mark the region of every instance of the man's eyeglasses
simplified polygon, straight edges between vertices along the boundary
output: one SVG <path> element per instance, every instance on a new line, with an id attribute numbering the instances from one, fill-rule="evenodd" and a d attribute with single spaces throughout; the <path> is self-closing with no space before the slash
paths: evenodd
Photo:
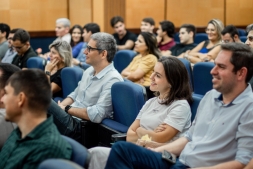
<path id="1" fill-rule="evenodd" d="M 89 54 L 91 50 L 95 50 L 102 51 L 103 49 L 96 48 L 90 47 L 92 46 L 87 45 L 87 49 Z"/>
<path id="2" fill-rule="evenodd" d="M 22 45 L 24 46 L 18 47 L 13 46 L 13 48 L 17 50 L 21 50 L 25 45 L 26 44 Z"/>

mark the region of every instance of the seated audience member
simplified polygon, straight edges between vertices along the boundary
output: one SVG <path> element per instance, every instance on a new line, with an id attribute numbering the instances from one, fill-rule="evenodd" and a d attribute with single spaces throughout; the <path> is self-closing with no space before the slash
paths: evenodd
<path id="1" fill-rule="evenodd" d="M 208 36 L 208 40 L 204 41 L 200 43 L 193 49 L 192 50 L 185 53 L 184 57 L 194 64 L 198 62 L 209 61 L 213 61 L 216 57 L 220 50 L 220 48 L 216 48 L 215 50 L 211 50 L 215 48 L 215 46 L 222 44 L 221 43 L 222 38 L 221 31 L 222 31 L 224 27 L 222 22 L 220 20 L 216 19 L 213 19 L 209 21 L 206 29 L 206 32 Z"/>
<path id="2" fill-rule="evenodd" d="M 72 149 L 69 143 L 66 142 L 59 133 L 56 127 L 53 123 L 52 115 L 47 115 L 47 107 L 49 106 L 51 99 L 51 88 L 47 78 L 43 71 L 37 69 L 32 70 L 25 70 L 14 73 L 8 80 L 4 89 L 5 93 L 1 100 L 5 104 L 6 113 L 5 120 L 16 123 L 18 127 L 13 131 L 5 143 L 1 151 L 0 156 L 1 161 L 0 166 L 1 169 L 27 168 L 37 168 L 40 163 L 45 160 L 51 158 L 57 158 L 70 159 L 72 153 Z"/>
<path id="3" fill-rule="evenodd" d="M 247 40 L 246 40 L 245 44 L 252 48 L 253 48 L 253 24 L 249 24 L 251 25 L 248 25 L 246 29 L 248 34 L 247 36 Z"/>
<path id="4" fill-rule="evenodd" d="M 12 45 L 13 41 L 13 39 L 12 41 L 14 35 L 18 29 L 12 29 L 9 34 L 8 39 L 8 46 L 9 48 L 5 54 L 5 55 L 1 61 L 3 63 L 12 63 L 13 60 L 17 53 L 14 49 Z"/>
<path id="5" fill-rule="evenodd" d="M 131 62 L 122 72 L 121 75 L 125 78 L 138 84 L 145 86 L 150 86 L 151 82 L 150 76 L 152 73 L 155 65 L 160 56 L 160 53 L 156 46 L 157 46 L 157 42 L 155 37 L 150 33 L 146 32 L 141 32 L 136 41 L 134 50 L 139 53 Z"/>
<path id="6" fill-rule="evenodd" d="M 157 37 L 158 47 L 162 52 L 165 51 L 169 50 L 174 46 L 176 45 L 176 41 L 175 43 L 174 38 L 175 28 L 173 23 L 169 21 L 163 21 L 158 24 L 160 24 L 157 31 Z"/>
<path id="7" fill-rule="evenodd" d="M 62 69 L 66 67 L 70 67 L 72 62 L 72 58 L 71 47 L 66 41 L 59 40 L 55 40 L 49 47 L 50 51 L 50 55 L 49 53 L 50 58 L 50 62 L 48 63 L 47 64 L 45 68 L 45 72 L 47 76 L 50 81 L 51 85 L 51 89 L 53 98 L 58 97 L 63 97 L 62 87 L 61 74 Z"/>
<path id="8" fill-rule="evenodd" d="M 183 57 L 183 53 L 196 47 L 196 44 L 194 44 L 194 38 L 196 31 L 196 29 L 194 25 L 190 24 L 185 24 L 181 26 L 179 32 L 180 43 L 175 45 L 171 49 L 166 51 L 162 51 L 162 55 L 165 56 L 176 56 Z"/>
<path id="9" fill-rule="evenodd" d="M 71 24 L 69 19 L 65 18 L 60 18 L 56 20 L 56 25 L 55 30 L 57 38 L 57 40 L 61 40 L 65 41 L 70 44 L 71 40 L 71 37 L 70 32 L 69 34 Z M 42 53 L 42 49 L 41 48 L 37 48 L 39 49 L 36 49 L 36 52 L 42 57 L 46 59 L 47 59 L 49 53 L 45 53 L 44 55 L 40 54 Z"/>
<path id="10" fill-rule="evenodd" d="M 71 37 L 71 41 L 70 44 L 72 48 L 72 52 L 73 58 L 76 58 L 81 50 L 84 42 L 83 43 L 83 38 L 82 36 L 83 32 L 83 28 L 79 25 L 74 25 L 70 30 Z"/>
<path id="11" fill-rule="evenodd" d="M 130 32 L 125 29 L 125 26 L 123 18 L 119 16 L 116 16 L 112 18 L 110 22 L 111 22 L 111 27 L 114 29 L 115 33 L 113 35 L 116 41 L 117 45 L 117 50 L 132 49 L 133 49 L 134 45 L 134 43 L 136 40 L 136 35 L 134 33 Z"/>
<path id="12" fill-rule="evenodd" d="M 112 35 L 105 33 L 96 33 L 92 34 L 86 48 L 85 52 L 86 56 L 86 63 L 91 65 L 83 74 L 82 78 L 77 87 L 66 99 L 61 102 L 58 102 L 58 106 L 54 101 L 51 101 L 51 104 L 48 110 L 48 113 L 54 115 L 54 121 L 60 133 L 71 137 L 79 141 L 81 137 L 81 119 L 89 120 L 96 123 L 100 123 L 104 118 L 111 118 L 113 112 L 112 108 L 111 95 L 111 86 L 116 82 L 124 81 L 120 75 L 114 67 L 112 61 L 114 56 L 116 52 L 116 42 Z"/>
<path id="13" fill-rule="evenodd" d="M 246 42 L 244 43 L 253 49 L 253 24 L 249 24 L 251 25 L 248 25 L 246 29 L 247 33 L 248 33 Z M 251 84 L 252 90 L 253 88 L 253 77 L 252 77 L 249 83 Z"/>
<path id="14" fill-rule="evenodd" d="M 125 142 L 120 142 L 113 145 L 105 168 L 148 168 L 164 168 L 179 169 L 194 168 L 241 169 L 246 166 L 253 156 L 253 133 L 251 133 L 253 121 L 253 95 L 251 87 L 248 83 L 253 73 L 253 56 L 252 49 L 245 45 L 240 43 L 221 44 L 221 51 L 215 60 L 215 67 L 211 70 L 213 86 L 214 89 L 207 93 L 199 104 L 195 120 L 190 128 L 184 136 L 169 144 L 150 150 Z M 162 158 L 162 152 L 165 150 L 180 157 L 175 164 L 171 164 Z"/>
<path id="15" fill-rule="evenodd" d="M 153 18 L 149 17 L 145 18 L 141 21 L 141 28 L 140 26 L 141 32 L 148 32 L 154 34 L 153 29 L 154 31 L 155 26 L 155 22 Z"/>
<path id="16" fill-rule="evenodd" d="M 9 122 L 5 121 L 6 112 L 5 107 L 6 106 L 2 103 L 4 102 L 0 102 L 0 150 L 5 142 L 9 136 L 10 134 L 16 126 L 16 124 Z M 14 65 L 5 63 L 0 63 L 0 97 L 1 99 L 4 94 L 4 88 L 7 81 L 12 74 L 16 72 L 21 70 L 21 69 Z"/>
<path id="17" fill-rule="evenodd" d="M 233 42 L 242 43 L 240 39 L 238 31 L 235 26 L 231 25 L 226 26 L 221 32 L 222 36 L 222 42 L 224 43 L 228 43 Z"/>
<path id="18" fill-rule="evenodd" d="M 94 23 L 89 23 L 85 25 L 84 25 L 83 29 L 83 33 L 82 35 L 84 43 L 83 44 L 82 48 L 77 57 L 72 59 L 73 63 L 73 65 L 78 66 L 85 70 L 90 67 L 90 65 L 86 63 L 86 54 L 85 56 L 84 52 L 90 39 L 90 36 L 95 33 L 100 32 L 100 28 L 98 24 Z"/>
<path id="19" fill-rule="evenodd" d="M 28 32 L 26 30 L 22 29 L 18 29 L 15 34 L 14 33 L 12 45 L 14 49 L 15 49 L 17 53 L 12 62 L 12 64 L 16 65 L 17 66 L 22 69 L 27 69 L 27 60 L 32 57 L 36 57 L 37 55 L 34 51 L 32 47 L 30 45 L 30 36 Z"/>
<path id="20" fill-rule="evenodd" d="M 147 134 L 151 137 L 153 142 L 147 142 L 139 145 L 147 147 L 151 144 L 155 144 L 154 142 L 160 143 L 164 143 L 171 142 L 183 136 L 188 129 L 191 125 L 191 111 L 190 107 L 188 103 L 192 102 L 191 92 L 187 71 L 185 67 L 177 58 L 171 57 L 164 57 L 159 59 L 154 68 L 154 71 L 150 77 L 152 81 L 150 88 L 151 91 L 157 92 L 157 97 L 151 99 L 147 101 L 140 111 L 136 119 L 129 128 L 127 134 L 127 141 L 138 144 L 137 140 L 140 139 Z M 107 148 L 96 147 L 89 150 L 92 154 L 91 163 L 90 161 L 89 169 L 95 169 L 104 168 L 111 149 Z"/>
<path id="21" fill-rule="evenodd" d="M 1 61 L 8 49 L 8 43 L 7 39 L 10 31 L 10 27 L 6 24 L 4 23 L 0 23 L 0 61 Z"/>

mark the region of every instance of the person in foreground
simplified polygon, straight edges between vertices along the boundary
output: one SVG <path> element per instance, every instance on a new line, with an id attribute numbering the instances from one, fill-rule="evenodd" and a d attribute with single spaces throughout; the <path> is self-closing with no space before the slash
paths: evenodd
<path id="1" fill-rule="evenodd" d="M 188 130 L 191 125 L 191 110 L 189 105 L 192 101 L 191 92 L 187 71 L 185 67 L 181 61 L 174 57 L 163 57 L 159 59 L 154 68 L 154 71 L 150 77 L 151 83 L 150 90 L 157 93 L 155 94 L 158 96 L 147 101 L 140 111 L 136 119 L 129 128 L 127 134 L 127 141 L 129 142 L 136 143 L 141 146 L 151 146 L 157 147 L 162 145 L 165 143 L 171 142 L 183 136 L 186 131 Z M 92 153 L 91 163 L 90 161 L 89 169 L 100 169 L 104 168 L 108 157 L 110 152 L 110 148 L 100 147 L 96 147 L 88 150 Z M 152 142 L 139 142 L 137 141 L 147 134 L 152 138 Z"/>
<path id="2" fill-rule="evenodd" d="M 196 117 L 191 127 L 185 135 L 177 140 L 164 146 L 150 150 L 125 142 L 114 143 L 105 168 L 119 168 L 123 169 L 128 168 L 142 168 L 181 169 L 192 168 L 238 169 L 242 169 L 250 160 L 253 156 L 253 134 L 252 130 L 253 118 L 253 95 L 251 87 L 248 83 L 253 73 L 253 51 L 246 45 L 239 43 L 230 43 L 226 44 L 222 44 L 220 52 L 215 60 L 215 65 L 211 72 L 213 79 L 212 81 L 214 89 L 207 93 L 199 104 Z M 163 159 L 161 154 L 165 149 L 179 157 L 175 164 L 171 164 Z"/>
<path id="3" fill-rule="evenodd" d="M 51 158 L 59 158 L 70 159 L 72 152 L 71 146 L 62 138 L 53 122 L 52 116 L 47 114 L 47 107 L 49 106 L 51 99 L 51 87 L 46 76 L 43 71 L 37 69 L 35 70 L 25 70 L 14 73 L 8 80 L 4 89 L 5 93 L 1 100 L 5 104 L 6 113 L 5 120 L 16 123 L 18 127 L 12 132 L 2 149 L 0 155 L 1 162 L 0 163 L 0 168 L 8 169 L 21 168 L 37 168 L 38 166 L 43 160 Z"/>
<path id="4" fill-rule="evenodd" d="M 10 134 L 16 126 L 16 124 L 14 123 L 9 122 L 5 121 L 6 112 L 5 107 L 3 103 L 4 102 L 0 102 L 0 150 L 9 136 Z M 12 74 L 16 72 L 21 70 L 21 69 L 14 65 L 6 63 L 0 63 L 0 97 L 1 99 L 4 94 L 4 88 L 7 81 Z"/>
<path id="5" fill-rule="evenodd" d="M 87 45 L 87 47 L 84 52 L 86 55 L 86 63 L 91 65 L 83 74 L 82 78 L 77 87 L 68 97 L 61 102 L 58 102 L 58 105 L 52 100 L 50 105 L 48 109 L 48 113 L 54 115 L 54 122 L 61 134 L 68 136 L 75 139 L 75 140 L 80 141 L 81 137 L 81 119 L 89 120 L 96 123 L 100 123 L 104 118 L 111 118 L 113 112 L 112 108 L 111 95 L 111 86 L 116 82 L 124 81 L 123 79 L 116 69 L 114 67 L 112 61 L 114 56 L 116 52 L 116 42 L 111 34 L 103 33 L 99 33 L 91 34 L 91 38 Z"/>

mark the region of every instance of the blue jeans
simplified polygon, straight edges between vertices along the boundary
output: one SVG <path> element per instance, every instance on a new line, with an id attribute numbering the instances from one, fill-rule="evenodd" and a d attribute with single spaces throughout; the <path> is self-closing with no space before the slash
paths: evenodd
<path id="1" fill-rule="evenodd" d="M 118 169 L 116 168 L 123 169 L 132 169 L 136 168 L 155 169 L 186 169 L 190 167 L 183 165 L 179 160 L 173 165 L 163 159 L 162 158 L 162 154 L 160 153 L 154 152 L 145 148 L 136 145 L 131 143 L 125 142 L 118 142 L 113 145 L 113 146 L 110 153 L 105 169 L 111 169 L 113 168 Z"/>
<path id="2" fill-rule="evenodd" d="M 72 138 L 80 142 L 81 140 L 81 120 L 74 118 L 59 107 L 57 103 L 53 100 L 52 99 L 50 105 L 48 109 L 48 114 L 52 114 L 53 115 L 54 123 L 57 127 L 59 131 L 61 134 Z"/>

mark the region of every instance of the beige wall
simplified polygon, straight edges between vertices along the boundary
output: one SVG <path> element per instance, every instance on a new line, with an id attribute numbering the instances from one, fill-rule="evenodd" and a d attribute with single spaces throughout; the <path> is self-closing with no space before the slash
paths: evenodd
<path id="1" fill-rule="evenodd" d="M 0 0 L 0 21 L 9 24 L 13 28 L 21 27 L 30 31 L 47 31 L 54 30 L 56 19 L 62 17 L 69 17 L 71 21 L 72 25 L 77 24 L 83 25 L 90 22 L 97 22 L 101 27 L 101 31 L 114 32 L 110 26 L 110 20 L 112 16 L 121 15 L 125 20 L 126 26 L 131 29 L 139 29 L 142 18 L 150 16 L 154 18 L 157 26 L 159 22 L 166 19 L 174 22 L 175 26 L 178 27 L 184 23 L 192 23 L 198 27 L 205 27 L 208 21 L 213 18 L 218 18 L 226 24 L 233 24 L 237 26 L 245 26 L 253 22 L 253 0 L 193 0 L 189 1 L 185 0 L 21 0 Z"/>

